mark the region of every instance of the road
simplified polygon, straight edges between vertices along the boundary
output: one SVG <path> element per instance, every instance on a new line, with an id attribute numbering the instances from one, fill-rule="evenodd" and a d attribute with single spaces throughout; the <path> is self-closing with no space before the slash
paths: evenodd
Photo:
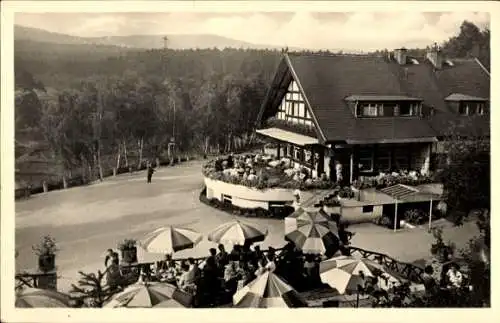
<path id="1" fill-rule="evenodd" d="M 104 182 L 82 187 L 77 187 L 33 196 L 29 199 L 16 202 L 16 247 L 19 254 L 16 263 L 16 270 L 35 268 L 37 259 L 31 248 L 45 235 L 49 234 L 55 238 L 60 249 L 56 262 L 61 277 L 57 286 L 62 290 L 67 290 L 78 278 L 77 271 L 93 272 L 103 268 L 104 256 L 106 248 L 115 248 L 119 242 L 126 238 L 139 238 L 163 225 L 172 225 L 188 227 L 205 234 L 222 223 L 232 220 L 234 216 L 200 203 L 198 197 L 203 185 L 200 161 L 192 161 L 172 167 L 161 168 L 154 174 L 152 184 L 147 184 L 145 172 L 121 175 L 113 178 L 106 178 Z M 366 224 L 350 227 L 356 234 L 352 241 L 355 246 L 386 253 L 397 259 L 408 261 L 428 257 L 432 236 L 422 229 L 417 229 L 395 233 L 374 225 Z M 283 234 L 283 221 L 271 219 L 252 219 L 242 220 L 269 230 L 269 235 L 262 244 L 263 249 L 271 244 L 275 249 L 284 245 Z M 467 241 L 475 232 L 474 224 L 467 224 L 463 227 L 445 230 L 445 237 L 461 243 Z M 205 256 L 214 244 L 204 239 L 196 248 L 176 253 L 174 257 Z M 139 257 L 146 261 L 158 259 L 159 255 L 143 254 Z"/>

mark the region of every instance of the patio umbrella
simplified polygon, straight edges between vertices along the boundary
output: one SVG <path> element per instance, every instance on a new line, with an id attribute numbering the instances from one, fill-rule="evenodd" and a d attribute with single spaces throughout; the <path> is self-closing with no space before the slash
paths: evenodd
<path id="1" fill-rule="evenodd" d="M 336 224 L 329 220 L 327 216 L 321 209 L 300 209 L 289 217 L 285 219 L 285 240 L 293 242 L 297 248 L 301 249 L 304 253 L 332 255 L 339 250 L 340 240 L 337 234 L 338 230 Z"/>
<path id="2" fill-rule="evenodd" d="M 140 241 L 140 244 L 143 249 L 148 252 L 157 253 L 170 254 L 182 250 L 192 248 L 201 241 L 202 235 L 194 230 L 169 226 L 162 227 L 146 235 L 146 237 Z"/>
<path id="3" fill-rule="evenodd" d="M 246 243 L 252 243 L 259 242 L 264 240 L 268 232 L 267 229 L 263 231 L 248 224 L 237 221 L 234 221 L 223 224 L 212 231 L 208 236 L 208 240 L 216 243 L 229 244 L 238 244 L 242 245 Z"/>
<path id="4" fill-rule="evenodd" d="M 320 225 L 333 231 L 338 231 L 336 224 L 330 220 L 329 216 L 320 208 L 314 208 L 300 208 L 289 216 L 284 219 L 285 223 L 285 235 L 297 230 L 304 226 L 316 225 Z"/>
<path id="5" fill-rule="evenodd" d="M 109 308 L 126 307 L 133 308 L 170 307 L 190 307 L 193 297 L 189 294 L 180 290 L 173 285 L 165 283 L 151 282 L 139 282 L 128 287 L 123 291 L 113 296 L 109 302 L 104 307 Z"/>
<path id="6" fill-rule="evenodd" d="M 341 294 L 357 292 L 358 285 L 365 286 L 365 281 L 363 277 L 375 277 L 375 272 L 380 270 L 383 278 L 378 278 L 378 286 L 382 289 L 387 290 L 395 284 L 399 284 L 399 280 L 385 271 L 383 267 L 375 262 L 368 259 L 359 259 L 349 256 L 341 256 L 329 259 L 320 263 L 320 277 L 322 282 L 327 284 L 336 289 Z"/>
<path id="7" fill-rule="evenodd" d="M 25 288 L 16 294 L 15 307 L 26 308 L 59 308 L 70 307 L 70 298 L 68 295 L 52 290 L 33 288 Z"/>
<path id="8" fill-rule="evenodd" d="M 307 304 L 303 298 L 289 285 L 282 279 L 272 272 L 268 271 L 259 276 L 234 294 L 233 299 L 233 307 L 242 308 L 264 308 L 277 307 L 286 308 L 307 307 Z"/>

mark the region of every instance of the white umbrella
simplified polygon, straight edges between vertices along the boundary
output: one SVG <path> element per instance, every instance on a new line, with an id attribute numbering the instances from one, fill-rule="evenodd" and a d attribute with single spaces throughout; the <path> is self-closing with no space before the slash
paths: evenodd
<path id="1" fill-rule="evenodd" d="M 321 281 L 336 289 L 340 294 L 357 292 L 358 285 L 363 286 L 365 285 L 365 277 L 375 277 L 375 273 L 379 271 L 382 277 L 378 279 L 378 287 L 386 290 L 400 283 L 397 278 L 387 273 L 383 267 L 375 262 L 368 259 L 359 259 L 349 256 L 340 256 L 326 260 L 320 263 L 320 273 Z"/>
<path id="2" fill-rule="evenodd" d="M 267 235 L 268 232 L 267 229 L 261 230 L 249 224 L 243 223 L 237 220 L 223 224 L 212 231 L 208 236 L 208 240 L 216 243 L 229 244 L 238 244 L 242 245 L 246 242 L 252 243 L 259 242 L 263 241 Z"/>
<path id="3" fill-rule="evenodd" d="M 146 235 L 146 237 L 139 242 L 140 246 L 147 252 L 169 254 L 182 250 L 192 248 L 201 241 L 202 235 L 194 230 L 170 226 L 162 227 Z"/>

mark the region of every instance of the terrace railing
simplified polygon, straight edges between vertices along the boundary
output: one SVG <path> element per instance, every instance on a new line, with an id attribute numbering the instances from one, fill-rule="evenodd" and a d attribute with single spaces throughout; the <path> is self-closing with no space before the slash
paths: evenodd
<path id="1" fill-rule="evenodd" d="M 361 257 L 375 261 L 382 265 L 391 273 L 415 283 L 422 283 L 423 268 L 413 264 L 398 261 L 391 257 L 385 254 L 356 247 L 350 245 L 349 250 L 351 255 L 359 254 Z M 158 262 L 150 262 L 146 263 L 124 264 L 120 267 L 126 270 L 135 268 L 136 270 L 148 268 Z M 187 261 L 187 258 L 171 259 L 178 266 Z M 201 264 L 207 257 L 200 257 L 198 258 L 193 258 L 197 264 Z M 279 262 L 280 254 L 284 248 L 274 249 Z M 263 250 L 263 254 L 267 254 L 270 250 Z"/>
<path id="2" fill-rule="evenodd" d="M 377 262 L 382 265 L 391 272 L 402 277 L 403 278 L 416 283 L 422 283 L 422 276 L 424 272 L 424 269 L 420 267 L 413 264 L 398 261 L 388 255 L 355 247 L 349 247 L 351 255 L 359 254 L 364 258 L 372 260 Z"/>

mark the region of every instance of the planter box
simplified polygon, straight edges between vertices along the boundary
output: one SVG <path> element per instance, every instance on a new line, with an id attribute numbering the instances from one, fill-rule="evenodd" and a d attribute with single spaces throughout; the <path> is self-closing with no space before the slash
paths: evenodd
<path id="1" fill-rule="evenodd" d="M 49 272 L 54 270 L 55 268 L 55 255 L 53 254 L 49 254 L 47 255 L 39 255 L 38 260 L 38 266 L 40 271 L 45 272 Z"/>
<path id="2" fill-rule="evenodd" d="M 137 258 L 137 248 L 135 247 L 133 248 L 125 249 L 121 250 L 122 262 L 129 263 L 136 263 L 138 259 Z"/>

